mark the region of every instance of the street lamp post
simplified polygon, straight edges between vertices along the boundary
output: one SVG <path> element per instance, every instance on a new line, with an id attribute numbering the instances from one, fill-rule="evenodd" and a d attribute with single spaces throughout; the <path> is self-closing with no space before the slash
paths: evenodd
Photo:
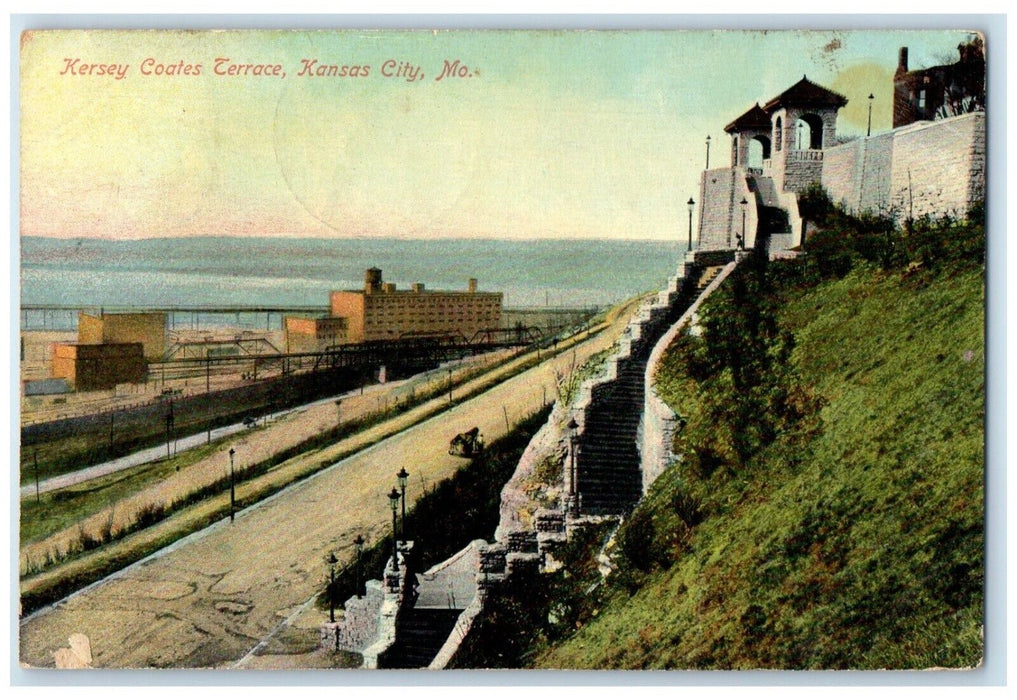
<path id="1" fill-rule="evenodd" d="M 397 530 L 396 525 L 396 517 L 399 503 L 400 495 L 397 489 L 393 487 L 388 496 L 392 513 L 393 541 L 392 556 L 393 554 L 392 562 L 393 570 L 398 572 Z"/>
<path id="2" fill-rule="evenodd" d="M 742 213 L 742 229 L 741 234 L 739 237 L 738 246 L 739 250 L 744 250 L 745 238 L 746 209 L 748 202 L 744 195 L 740 202 Z"/>
<path id="3" fill-rule="evenodd" d="M 234 520 L 235 508 L 235 488 L 234 465 L 234 456 L 235 452 L 234 448 L 230 448 L 229 452 L 230 464 L 230 516 L 231 524 Z"/>
<path id="4" fill-rule="evenodd" d="M 38 462 L 37 457 L 38 451 L 36 448 L 33 452 L 33 458 L 34 472 L 36 492 L 36 499 L 37 505 L 40 501 L 40 490 L 39 481 Z"/>
<path id="5" fill-rule="evenodd" d="M 710 147 L 711 137 L 708 135 L 706 138 L 706 164 L 705 169 L 708 170 L 709 168 L 709 161 Z"/>
<path id="6" fill-rule="evenodd" d="M 359 534 L 354 541 L 355 546 L 356 560 L 355 577 L 356 597 L 361 599 L 361 561 L 365 542 L 363 536 Z"/>
<path id="7" fill-rule="evenodd" d="M 401 493 L 401 502 L 402 506 L 401 517 L 401 525 L 400 532 L 402 541 L 406 542 L 406 491 L 409 473 L 402 467 L 397 475 L 398 482 Z"/>
<path id="8" fill-rule="evenodd" d="M 330 616 L 330 622 L 335 623 L 334 607 L 335 609 L 334 600 L 335 568 L 335 566 L 338 562 L 333 551 L 329 557 L 328 562 L 330 566 L 329 602 Z"/>
<path id="9" fill-rule="evenodd" d="M 695 204 L 694 200 L 691 196 L 687 204 L 689 216 L 688 227 L 688 246 L 687 250 L 692 252 L 692 221 L 694 208 Z"/>
<path id="10" fill-rule="evenodd" d="M 335 404 L 337 411 L 337 425 L 341 424 L 341 410 L 342 400 L 340 399 L 335 400 Z"/>
<path id="11" fill-rule="evenodd" d="M 579 426 L 574 417 L 572 417 L 567 425 L 569 432 L 570 454 L 570 493 L 572 504 L 572 515 L 577 518 L 579 514 L 578 503 L 577 472 L 576 463 L 577 431 Z"/>
<path id="12" fill-rule="evenodd" d="M 174 422 L 173 407 L 172 401 L 170 401 L 168 411 L 166 415 L 166 430 L 167 452 L 167 458 L 170 458 L 171 454 L 171 435 Z"/>
<path id="13" fill-rule="evenodd" d="M 868 98 L 868 116 L 867 137 L 871 135 L 871 125 L 872 109 L 874 96 L 871 92 Z"/>

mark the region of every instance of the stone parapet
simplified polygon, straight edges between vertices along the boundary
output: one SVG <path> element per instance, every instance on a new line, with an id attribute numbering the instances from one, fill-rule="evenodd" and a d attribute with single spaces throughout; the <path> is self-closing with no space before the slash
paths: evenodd
<path id="1" fill-rule="evenodd" d="M 361 598 L 353 597 L 346 601 L 343 616 L 339 622 L 329 626 L 334 626 L 335 630 L 332 634 L 331 641 L 326 648 L 357 652 L 362 652 L 375 640 L 380 609 L 385 597 L 380 581 L 375 580 L 367 582 L 365 593 Z"/>
<path id="2" fill-rule="evenodd" d="M 539 573 L 541 565 L 541 555 L 537 553 L 512 552 L 507 555 L 507 576 L 511 578 L 518 575 L 530 576 L 534 576 Z"/>
<path id="3" fill-rule="evenodd" d="M 412 577 L 407 577 L 407 562 L 413 546 L 412 542 L 402 543 L 398 561 L 399 569 L 393 569 L 391 558 L 387 560 L 382 581 L 370 580 L 365 583 L 366 592 L 362 598 L 352 597 L 346 601 L 344 616 L 334 631 L 321 630 L 320 637 L 323 644 L 328 644 L 330 649 L 338 649 L 363 653 L 365 668 L 377 668 L 378 656 L 386 651 L 395 640 L 397 619 L 404 602 Z"/>
<path id="4" fill-rule="evenodd" d="M 479 570 L 481 574 L 497 574 L 504 573 L 506 566 L 506 557 L 509 549 L 504 545 L 499 543 L 482 545 L 479 549 Z"/>
<path id="5" fill-rule="evenodd" d="M 376 636 L 372 644 L 363 651 L 363 668 L 374 669 L 378 668 L 378 657 L 389 649 L 395 643 L 398 617 L 401 610 L 401 601 L 398 596 L 386 595 L 380 609 Z"/>
<path id="6" fill-rule="evenodd" d="M 509 555 L 516 553 L 535 553 L 538 551 L 537 542 L 537 533 L 531 529 L 524 531 L 509 532 L 507 540 Z"/>
<path id="7" fill-rule="evenodd" d="M 534 524 L 538 535 L 545 533 L 563 533 L 565 530 L 565 515 L 561 510 L 541 509 L 534 514 Z"/>

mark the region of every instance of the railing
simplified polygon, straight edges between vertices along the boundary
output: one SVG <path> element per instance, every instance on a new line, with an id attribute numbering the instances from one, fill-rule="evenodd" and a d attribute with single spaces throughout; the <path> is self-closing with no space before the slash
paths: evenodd
<path id="1" fill-rule="evenodd" d="M 787 158 L 787 162 L 796 162 L 819 161 L 823 161 L 823 151 L 819 149 L 806 149 L 802 150 L 792 150 L 788 152 Z"/>

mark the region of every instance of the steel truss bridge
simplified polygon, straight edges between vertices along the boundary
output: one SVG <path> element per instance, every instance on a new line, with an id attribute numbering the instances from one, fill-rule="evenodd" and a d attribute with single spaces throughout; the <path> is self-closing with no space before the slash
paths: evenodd
<path id="1" fill-rule="evenodd" d="M 347 369 L 360 370 L 383 366 L 409 368 L 432 367 L 451 360 L 503 348 L 522 347 L 538 344 L 545 336 L 538 327 L 512 327 L 480 330 L 471 338 L 456 334 L 410 335 L 392 340 L 381 340 L 339 345 L 318 352 L 304 353 L 243 353 L 224 355 L 206 352 L 203 356 L 195 356 L 194 352 L 201 343 L 190 344 L 188 356 L 170 358 L 149 363 L 149 373 L 167 379 L 217 375 L 230 372 L 245 372 L 255 381 L 259 374 Z M 215 349 L 220 343 L 212 343 L 205 350 Z"/>

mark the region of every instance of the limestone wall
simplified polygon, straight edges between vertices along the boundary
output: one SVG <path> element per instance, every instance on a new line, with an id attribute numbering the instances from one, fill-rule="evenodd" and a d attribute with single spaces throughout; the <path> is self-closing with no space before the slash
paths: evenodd
<path id="1" fill-rule="evenodd" d="M 822 184 L 833 201 L 851 212 L 865 211 L 887 213 L 890 209 L 890 194 L 894 136 L 893 132 L 886 132 L 872 137 L 860 138 L 827 150 L 825 156 Z"/>
<path id="2" fill-rule="evenodd" d="M 398 569 L 394 569 L 389 559 L 383 572 L 384 581 L 370 580 L 365 583 L 366 593 L 362 598 L 351 597 L 344 605 L 345 615 L 336 623 L 326 623 L 321 627 L 320 642 L 323 648 L 358 652 L 363 654 L 363 668 L 378 668 L 379 657 L 385 654 L 395 642 L 398 619 L 411 579 L 407 577 L 407 562 L 413 546 L 413 542 L 403 542 L 399 546 Z"/>
<path id="3" fill-rule="evenodd" d="M 736 181 L 738 177 L 738 170 L 732 168 L 705 170 L 701 177 L 700 200 L 701 206 L 698 238 L 695 246 L 697 250 L 731 249 L 734 245 L 732 234 L 732 218 L 734 214 L 735 202 L 741 200 L 735 199 Z"/>
<path id="4" fill-rule="evenodd" d="M 962 218 L 971 205 L 984 197 L 985 177 L 985 144 L 984 113 L 975 113 L 941 121 L 916 123 L 874 136 L 857 140 L 825 150 L 822 184 L 833 201 L 852 213 L 867 212 L 892 214 L 899 223 L 909 216 L 916 218 L 926 214 L 937 216 L 948 212 Z"/>
<path id="5" fill-rule="evenodd" d="M 694 246 L 696 250 L 730 250 L 735 248 L 743 231 L 743 210 L 740 203 L 744 198 L 747 203 L 744 209 L 744 247 L 751 248 L 754 244 L 758 221 L 757 201 L 756 194 L 750 191 L 742 167 L 706 171 L 702 174 L 700 197 L 702 209 L 700 217 L 699 236 Z"/>
<path id="6" fill-rule="evenodd" d="M 377 634 L 379 615 L 385 597 L 380 580 L 372 580 L 367 582 L 365 595 L 359 599 L 354 597 L 346 601 L 342 624 L 337 625 L 337 639 L 335 648 L 350 651 L 361 653 L 374 642 Z"/>
<path id="7" fill-rule="evenodd" d="M 793 151 L 788 154 L 788 158 L 786 162 L 783 183 L 783 190 L 795 192 L 805 191 L 810 185 L 821 182 L 823 167 L 823 151 L 817 151 L 807 150 L 805 151 Z"/>
<path id="8" fill-rule="evenodd" d="M 894 131 L 893 161 L 891 175 L 891 203 L 902 218 L 918 218 L 924 215 L 936 216 L 948 213 L 960 217 L 965 216 L 972 204 L 984 198 L 985 186 L 985 113 L 974 113 L 945 120 L 913 124 Z"/>

